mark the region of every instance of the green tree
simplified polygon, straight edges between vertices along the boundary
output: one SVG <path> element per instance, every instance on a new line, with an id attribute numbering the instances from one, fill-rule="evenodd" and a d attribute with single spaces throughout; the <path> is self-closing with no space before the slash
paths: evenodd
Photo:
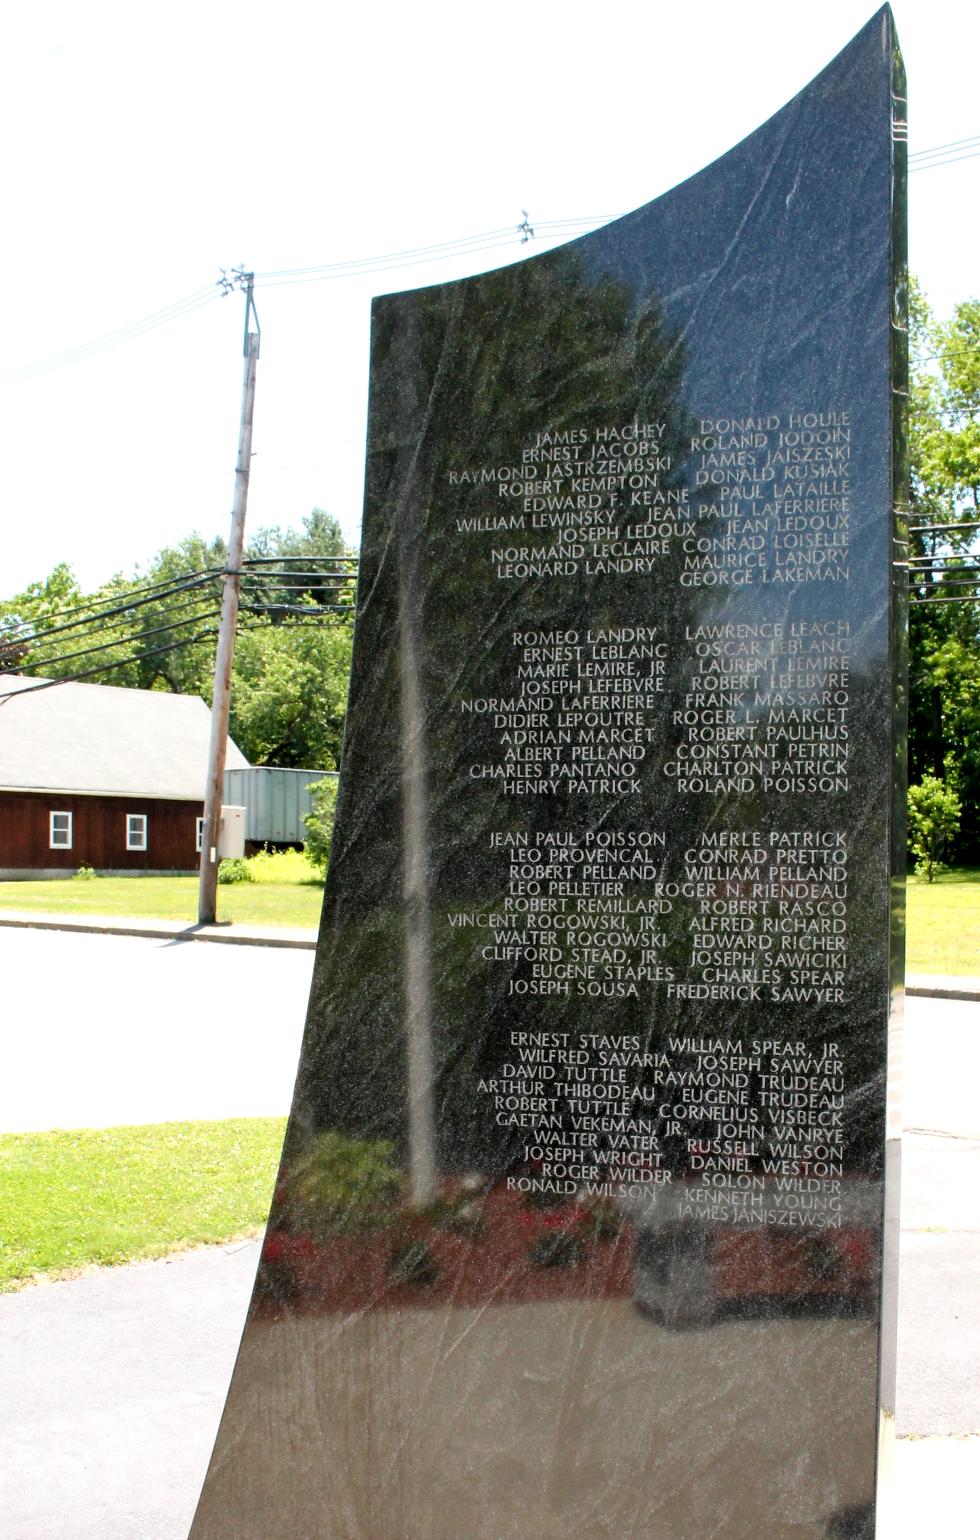
<path id="1" fill-rule="evenodd" d="M 980 548 L 976 526 L 980 504 L 980 303 L 972 299 L 957 305 L 949 322 L 937 323 L 921 290 L 913 282 L 910 299 L 912 362 L 910 441 L 912 473 L 911 596 L 927 602 L 912 605 L 910 627 L 909 778 L 913 785 L 930 776 L 947 782 L 961 798 L 963 815 L 955 856 L 961 860 L 980 857 L 980 602 L 960 602 L 977 591 L 970 579 Z M 948 526 L 935 532 L 916 531 L 915 526 L 929 523 Z"/>
<path id="2" fill-rule="evenodd" d="M 313 809 L 304 818 L 307 834 L 304 848 L 308 859 L 325 873 L 329 860 L 334 825 L 338 784 L 334 777 L 329 777 L 312 784 L 310 788 Z"/>
<path id="3" fill-rule="evenodd" d="M 196 532 L 173 545 L 165 547 L 143 568 L 138 569 L 130 584 L 133 598 L 150 599 L 133 612 L 130 636 L 133 651 L 137 658 L 135 682 L 138 688 L 167 690 L 177 694 L 199 695 L 210 702 L 212 694 L 216 627 L 220 610 L 221 572 L 226 562 L 226 544 L 221 538 L 208 542 Z M 135 591 L 150 585 L 160 585 L 160 599 Z M 200 582 L 201 573 L 213 572 L 209 581 Z"/>
<path id="4" fill-rule="evenodd" d="M 120 668 L 128 657 L 127 636 L 130 623 L 124 613 L 128 583 L 117 576 L 92 594 L 84 595 L 69 566 L 60 562 L 46 579 L 29 584 L 22 592 L 0 602 L 0 640 L 6 647 L 0 662 L 9 670 L 45 678 L 60 678 L 92 670 L 94 679 L 108 674 L 109 683 L 136 685 L 137 669 L 131 664 Z"/>
<path id="5" fill-rule="evenodd" d="M 262 559 L 261 576 L 251 576 L 245 581 L 232 681 L 231 728 L 233 737 L 252 764 L 328 770 L 337 769 L 342 741 L 351 655 L 354 585 L 349 561 L 330 562 L 330 558 L 351 557 L 338 521 L 316 508 L 302 522 L 301 531 L 273 527 L 259 530 L 247 546 L 246 559 Z M 313 557 L 334 576 L 310 576 L 319 569 L 302 561 Z"/>
<path id="6" fill-rule="evenodd" d="M 908 796 L 908 819 L 910 847 L 916 859 L 916 871 L 931 883 L 942 866 L 941 858 L 957 833 L 961 811 L 960 801 L 955 792 L 934 776 L 926 776 L 920 784 L 910 786 Z"/>
<path id="7" fill-rule="evenodd" d="M 258 569 L 244 577 L 232 685 L 231 733 L 252 763 L 316 769 L 336 769 L 342 737 L 350 658 L 354 586 L 348 561 L 328 561 L 351 555 L 336 519 L 317 509 L 304 519 L 299 530 L 277 526 L 255 532 L 245 556 L 265 558 Z M 119 574 L 90 594 L 83 594 L 68 566 L 58 565 L 47 579 L 0 603 L 0 668 L 62 679 L 82 674 L 93 682 L 198 695 L 210 703 L 225 547 L 221 539 L 209 542 L 195 533 L 164 549 L 130 576 Z M 324 557 L 333 576 L 316 576 Z"/>
<path id="8" fill-rule="evenodd" d="M 349 618 L 326 617 L 312 624 L 286 617 L 279 624 L 267 618 L 242 631 L 237 639 L 231 694 L 231 735 L 252 764 L 287 768 L 336 769 L 340 758 L 350 665 L 352 628 Z"/>

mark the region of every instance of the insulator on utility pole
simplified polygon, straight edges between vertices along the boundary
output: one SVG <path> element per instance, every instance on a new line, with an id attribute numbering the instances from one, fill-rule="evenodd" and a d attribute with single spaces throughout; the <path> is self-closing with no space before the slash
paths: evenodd
<path id="1" fill-rule="evenodd" d="M 216 919 L 218 852 L 229 717 L 231 677 L 239 599 L 250 466 L 256 371 L 261 333 L 253 296 L 254 275 L 238 268 L 231 282 L 224 273 L 219 285 L 225 294 L 233 288 L 243 289 L 246 295 L 244 349 L 245 365 L 235 489 L 223 590 L 216 660 L 201 846 L 198 924 L 214 924 Z"/>

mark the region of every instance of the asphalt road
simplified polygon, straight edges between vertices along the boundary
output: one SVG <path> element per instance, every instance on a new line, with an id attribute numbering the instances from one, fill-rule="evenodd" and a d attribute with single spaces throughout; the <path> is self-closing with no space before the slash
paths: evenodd
<path id="1" fill-rule="evenodd" d="M 8 1429 L 0 1487 L 3 1540 L 184 1540 L 213 1439 L 256 1263 L 256 1244 L 206 1249 L 159 1262 L 109 1269 L 0 1298 L 0 1328 L 5 1366 L 0 1386 L 0 1418 Z M 0 929 L 0 959 L 8 1008 L 1 1026 L 6 1075 L 0 1088 L 0 1130 L 283 1113 L 288 1107 L 312 964 L 311 952 Z M 912 999 L 906 1022 L 898 1408 L 901 1499 L 895 1524 L 881 1529 L 882 1540 L 920 1534 L 952 1540 L 974 1535 L 975 1510 L 956 1495 L 977 1480 L 980 1422 L 980 1315 L 975 1308 L 980 1242 L 980 1004 Z"/>
<path id="2" fill-rule="evenodd" d="M 5 1008 L 0 1023 L 4 1070 L 0 1085 L 0 1132 L 284 1113 L 290 1102 L 313 962 L 309 951 L 0 927 L 0 963 Z M 979 1003 L 915 998 L 907 1002 L 903 1116 L 907 1129 L 980 1138 L 980 1100 L 975 1091 L 980 1063 Z"/>
<path id="3" fill-rule="evenodd" d="M 314 953 L 269 947 L 236 946 L 0 927 L 0 976 L 3 980 L 2 1036 L 4 1072 L 0 1085 L 0 1129 L 5 1132 L 279 1114 L 289 1110 Z"/>

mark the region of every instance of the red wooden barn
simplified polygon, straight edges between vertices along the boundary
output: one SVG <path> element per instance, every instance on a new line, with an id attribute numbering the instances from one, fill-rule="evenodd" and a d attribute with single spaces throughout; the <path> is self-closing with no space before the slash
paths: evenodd
<path id="1" fill-rule="evenodd" d="M 61 875 L 87 864 L 99 871 L 191 871 L 198 866 L 211 711 L 201 698 L 75 682 L 38 689 L 39 679 L 0 675 L 0 877 Z M 247 768 L 247 760 L 229 738 L 227 768 Z"/>

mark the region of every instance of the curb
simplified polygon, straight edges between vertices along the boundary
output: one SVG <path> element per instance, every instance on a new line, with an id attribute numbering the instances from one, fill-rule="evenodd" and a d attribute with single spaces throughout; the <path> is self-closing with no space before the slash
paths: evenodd
<path id="1" fill-rule="evenodd" d="M 194 941 L 236 945 L 253 945 L 308 950 L 316 950 L 317 932 L 311 929 L 268 927 L 232 929 L 230 925 L 203 926 L 163 920 L 140 922 L 95 915 L 72 917 L 40 912 L 18 911 L 0 911 L 0 926 L 181 941 Z M 907 996 L 980 1002 L 980 977 L 913 975 L 906 976 L 905 991 Z"/>
<path id="2" fill-rule="evenodd" d="M 980 1001 L 980 979 L 950 976 L 909 975 L 905 982 L 905 994 L 912 996 L 969 1001 Z"/>
<path id="3" fill-rule="evenodd" d="M 264 927 L 234 930 L 223 925 L 207 926 L 164 920 L 140 922 L 95 915 L 73 917 L 21 911 L 0 912 L 0 927 L 48 930 L 175 941 L 195 941 L 236 945 L 250 945 L 315 950 L 317 935 L 315 930 L 281 927 Z"/>

